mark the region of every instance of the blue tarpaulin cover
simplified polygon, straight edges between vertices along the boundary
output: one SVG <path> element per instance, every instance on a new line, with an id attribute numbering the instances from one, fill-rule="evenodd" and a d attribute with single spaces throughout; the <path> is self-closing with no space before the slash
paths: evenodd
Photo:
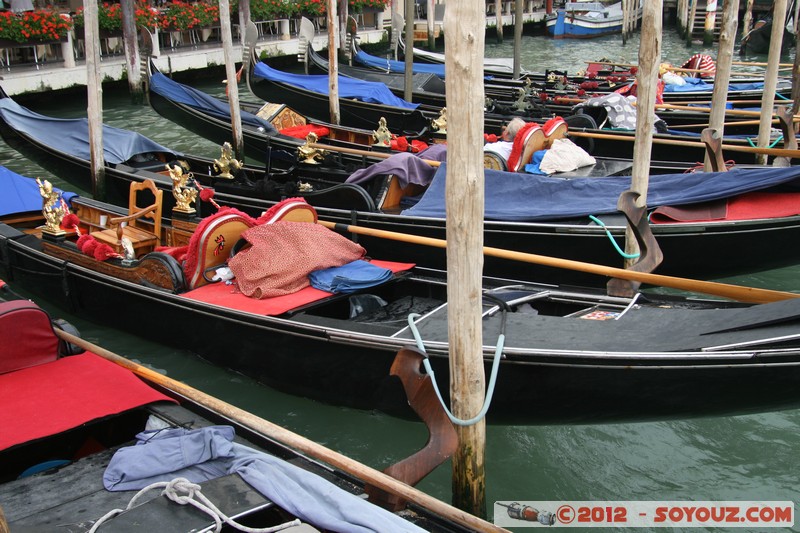
<path id="1" fill-rule="evenodd" d="M 354 60 L 358 63 L 367 66 L 380 69 L 387 72 L 405 73 L 405 62 L 372 56 L 362 51 L 358 51 L 354 56 Z M 429 73 L 437 75 L 441 78 L 445 77 L 445 64 L 432 64 L 420 63 L 414 62 L 412 68 L 414 73 Z"/>
<path id="2" fill-rule="evenodd" d="M 39 192 L 38 185 L 33 178 L 22 176 L 0 165 L 0 188 L 3 192 L 0 196 L 0 216 L 37 211 L 41 211 L 43 199 Z M 78 194 L 70 192 L 64 192 L 54 186 L 54 191 L 61 193 L 63 199 L 68 202 Z"/>
<path id="3" fill-rule="evenodd" d="M 527 174 L 496 171 L 485 169 L 485 219 L 490 220 L 515 221 L 532 221 L 553 220 L 616 213 L 619 195 L 631 186 L 631 176 L 620 176 L 567 179 Z M 782 184 L 800 185 L 800 166 L 784 168 L 769 167 L 756 169 L 736 168 L 726 172 L 706 172 L 654 175 L 650 176 L 647 198 L 648 207 L 685 205 L 721 199 Z M 403 211 L 404 215 L 424 217 L 442 218 L 446 217 L 445 198 L 446 164 L 441 164 L 430 186 L 417 204 Z"/>
<path id="4" fill-rule="evenodd" d="M 713 91 L 713 84 L 710 84 L 699 78 L 690 78 L 684 78 L 686 82 L 684 85 L 669 84 L 665 84 L 664 92 L 684 92 L 707 91 L 710 93 Z M 745 83 L 730 83 L 728 87 L 728 92 L 751 90 L 763 90 L 764 86 L 764 82 L 749 82 Z"/>
<path id="5" fill-rule="evenodd" d="M 67 119 L 48 117 L 34 112 L 20 105 L 11 98 L 1 98 L 0 103 L 0 114 L 11 127 L 28 135 L 42 144 L 84 160 L 90 160 L 90 140 L 87 118 Z M 136 132 L 102 125 L 103 154 L 105 162 L 112 164 L 124 163 L 137 155 L 155 152 L 167 153 L 179 156 L 180 154 L 161 145 Z"/>
<path id="6" fill-rule="evenodd" d="M 394 95 L 384 83 L 359 80 L 339 75 L 338 80 L 338 89 L 340 98 L 356 99 L 360 101 L 411 109 L 416 109 L 419 105 L 410 103 Z M 255 64 L 254 75 L 274 82 L 287 84 L 314 92 L 329 95 L 329 80 L 328 75 L 309 75 L 288 73 L 274 69 L 262 62 Z"/>
<path id="7" fill-rule="evenodd" d="M 228 103 L 196 89 L 179 83 L 160 73 L 154 73 L 150 79 L 150 86 L 151 90 L 167 99 L 186 105 L 210 115 L 227 123 L 231 123 L 230 107 Z M 262 127 L 267 133 L 278 133 L 271 123 L 249 112 L 241 111 L 241 120 L 243 125 L 248 125 L 255 128 Z"/>
<path id="8" fill-rule="evenodd" d="M 389 532 L 423 533 L 421 528 L 386 510 L 340 488 L 323 478 L 279 458 L 234 442 L 234 429 L 229 426 L 213 426 L 192 430 L 181 428 L 145 431 L 137 435 L 137 445 L 119 449 L 112 458 L 103 476 L 104 487 L 110 491 L 139 490 L 151 484 L 181 478 L 197 483 L 223 476 L 236 473 L 257 491 L 291 514 L 324 530 L 350 533 Z"/>

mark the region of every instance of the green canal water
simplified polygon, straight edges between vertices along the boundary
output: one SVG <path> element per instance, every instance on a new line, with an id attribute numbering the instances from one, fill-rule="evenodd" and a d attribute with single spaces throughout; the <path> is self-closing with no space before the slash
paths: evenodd
<path id="1" fill-rule="evenodd" d="M 800 471 L 800 409 L 769 413 L 650 422 L 591 425 L 507 426 L 489 424 L 487 431 L 486 464 L 487 501 L 490 512 L 494 501 L 619 500 L 681 500 L 708 501 L 735 500 L 800 501 L 798 478 Z M 122 331 L 102 328 L 42 303 L 77 326 L 87 339 L 158 370 L 376 468 L 380 469 L 414 452 L 426 443 L 427 430 L 419 423 L 397 419 L 375 412 L 346 409 L 280 393 L 241 376 L 212 366 L 188 352 L 157 345 Z M 574 72 L 584 67 L 586 60 L 606 58 L 621 62 L 637 63 L 638 37 L 623 45 L 618 37 L 579 42 L 551 40 L 542 36 L 524 36 L 522 66 L 532 70 L 559 68 Z M 107 87 L 104 92 L 104 121 L 109 124 L 138 131 L 161 143 L 179 150 L 217 156 L 219 147 L 160 118 L 151 108 L 132 105 L 124 87 Z M 800 264 L 719 281 L 800 292 Z M 22 103 L 44 114 L 66 117 L 85 116 L 85 97 L 80 94 L 52 95 Z M 63 188 L 75 190 L 62 176 L 53 176 L 0 143 L 0 163 L 23 175 L 47 177 Z M 714 50 L 695 45 L 689 48 L 665 27 L 662 58 L 679 65 L 694 53 Z M 451 464 L 446 462 L 418 485 L 421 489 L 448 502 L 450 498 Z M 211 93 L 222 94 L 221 75 L 208 78 L 197 75 L 191 83 Z M 490 34 L 487 38 L 487 56 L 511 56 L 511 39 L 496 45 Z M 748 61 L 765 61 L 766 57 L 747 57 Z M 534 404 L 519 407 L 532 410 L 540 408 Z"/>

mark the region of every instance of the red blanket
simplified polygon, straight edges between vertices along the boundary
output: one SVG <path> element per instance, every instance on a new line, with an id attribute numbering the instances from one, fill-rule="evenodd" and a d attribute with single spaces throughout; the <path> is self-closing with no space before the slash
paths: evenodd
<path id="1" fill-rule="evenodd" d="M 689 222 L 700 222 L 732 220 L 746 220 L 792 216 L 800 214 L 800 193 L 786 193 L 752 192 L 731 198 L 727 201 L 709 202 L 693 205 L 673 207 L 667 206 L 656 208 L 651 215 L 650 220 L 654 224 Z"/>
<path id="2" fill-rule="evenodd" d="M 223 283 L 213 283 L 188 292 L 182 295 L 194 300 L 256 314 L 270 316 L 277 316 L 290 310 L 331 296 L 333 294 L 308 286 L 292 294 L 276 297 L 261 299 L 250 298 L 241 293 L 234 285 L 227 285 Z M 415 264 L 372 260 L 371 262 L 377 266 L 389 269 L 395 273 L 411 269 Z"/>
<path id="3" fill-rule="evenodd" d="M 100 418 L 119 413 L 153 402 L 170 399 L 150 387 L 129 371 L 90 352 L 79 355 L 65 357 L 52 362 L 1 375 L 0 376 L 0 450 L 36 439 L 54 435 Z"/>

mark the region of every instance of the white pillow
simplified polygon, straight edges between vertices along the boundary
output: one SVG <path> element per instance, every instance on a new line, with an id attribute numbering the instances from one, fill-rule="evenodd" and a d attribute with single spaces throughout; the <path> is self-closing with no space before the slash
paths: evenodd
<path id="1" fill-rule="evenodd" d="M 562 172 L 571 171 L 584 166 L 596 164 L 596 159 L 584 150 L 568 139 L 557 139 L 546 152 L 539 166 L 541 171 L 550 174 L 557 172 Z"/>

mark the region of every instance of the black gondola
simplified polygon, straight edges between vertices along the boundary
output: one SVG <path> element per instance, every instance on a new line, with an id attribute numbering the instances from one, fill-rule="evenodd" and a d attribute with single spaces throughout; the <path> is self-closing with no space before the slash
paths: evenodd
<path id="1" fill-rule="evenodd" d="M 371 469 L 260 418 L 81 339 L 66 322 L 51 319 L 43 309 L 27 299 L 7 298 L 7 290 L 0 302 L 0 331 L 21 340 L 6 346 L 0 358 L 0 384 L 4 393 L 0 415 L 5 427 L 0 440 L 0 494 L 3 504 L 0 525 L 13 531 L 214 531 L 223 523 L 232 530 L 279 528 L 313 531 L 334 530 L 465 532 L 491 526 L 478 518 L 458 511 L 406 485 L 419 499 L 400 504 L 400 512 L 385 511 L 366 490 Z M 63 331 L 73 335 L 66 344 Z"/>
<path id="2" fill-rule="evenodd" d="M 101 323 L 110 322 L 156 340 L 196 352 L 213 363 L 237 370 L 280 390 L 343 405 L 408 416 L 408 402 L 387 372 L 398 349 L 416 342 L 442 384 L 448 382 L 446 281 L 440 272 L 401 263 L 371 261 L 373 266 L 388 271 L 389 275 L 344 278 L 374 281 L 348 292 L 331 292 L 308 286 L 274 297 L 252 298 L 246 281 L 259 272 L 237 270 L 235 285 L 213 281 L 211 274 L 226 261 L 232 270 L 240 254 L 265 252 L 289 265 L 293 282 L 306 272 L 281 243 L 293 242 L 300 235 L 318 251 L 341 245 L 361 254 L 349 241 L 313 223 L 316 215 L 306 202 L 290 199 L 255 223 L 237 211 L 223 210 L 191 229 L 190 222 L 161 226 L 162 242 L 189 243 L 184 250 L 141 249 L 133 260 L 87 245 L 105 234 L 115 243 L 115 230 L 98 228 L 101 214 L 116 218 L 123 210 L 73 197 L 62 238 L 57 221 L 16 212 L 0 226 L 3 272 L 24 286 Z M 487 375 L 498 365 L 497 380 L 488 414 L 490 422 L 559 423 L 656 418 L 779 408 L 798 404 L 800 365 L 797 322 L 800 300 L 793 298 L 764 305 L 750 305 L 636 293 L 634 297 L 609 297 L 597 291 L 516 281 L 484 279 L 483 352 Z M 705 290 L 765 301 L 786 298 L 789 294 L 688 281 L 686 285 Z M 288 280 L 283 275 L 264 278 L 279 292 Z M 233 245 L 243 236 L 253 247 L 242 249 Z M 156 230 L 146 222 L 140 231 Z M 238 265 L 250 264 L 246 254 Z M 281 248 L 270 253 L 263 245 Z M 188 255 L 182 264 L 177 251 Z"/>
<path id="3" fill-rule="evenodd" d="M 164 191 L 166 212 L 175 205 L 165 165 L 186 161 L 197 183 L 214 188 L 216 201 L 256 216 L 285 197 L 302 197 L 316 207 L 322 219 L 441 239 L 446 237 L 442 194 L 445 175 L 409 153 L 396 156 L 417 164 L 417 172 L 427 168 L 427 174 L 401 177 L 398 167 L 390 173 L 376 169 L 337 177 L 324 165 L 298 165 L 294 172 L 269 174 L 262 169 L 244 166 L 238 180 L 215 176 L 213 159 L 177 154 L 150 141 L 141 153 L 130 152 L 112 164 L 107 157 L 106 177 L 109 200 L 126 206 L 130 184 L 150 178 Z M 670 174 L 651 175 L 649 209 L 672 213 L 673 220 L 651 216 L 652 230 L 665 257 L 657 272 L 666 274 L 710 277 L 775 266 L 798 260 L 796 248 L 784 245 L 800 233 L 800 216 L 786 212 L 727 218 L 728 206 L 746 192 L 768 192 L 778 199 L 791 190 L 797 167 L 785 168 L 735 168 L 733 172 L 684 174 L 685 167 Z M 598 160 L 598 164 L 549 177 L 486 170 L 487 197 L 484 239 L 486 246 L 613 266 L 624 263 L 618 250 L 625 237 L 626 221 L 617 208 L 617 197 L 630 185 L 630 160 Z M 91 176 L 88 154 L 89 140 L 85 121 L 52 121 L 33 112 L 27 119 L 44 122 L 38 129 L 50 132 L 58 140 L 72 139 L 71 146 L 54 145 L 31 129 L 23 131 L 9 119 L 8 107 L 20 112 L 25 109 L 6 98 L 0 100 L 0 132 L 8 143 L 60 175 L 80 180 L 80 186 L 86 188 Z M 572 282 L 587 286 L 605 283 L 602 277 L 487 257 L 483 271 L 488 275 L 542 281 Z M 445 266 L 445 251 L 406 243 L 394 243 L 365 236 L 363 242 L 387 259 L 407 260 L 437 269 Z M 572 206 L 569 211 L 548 212 L 555 205 Z M 689 195 L 662 195 L 669 188 Z M 198 202 L 203 215 L 209 213 L 208 203 Z M 413 207 L 409 203 L 423 191 L 420 203 Z M 110 136 L 103 136 L 109 151 L 119 150 L 110 146 Z M 770 205 L 786 207 L 785 201 L 775 201 Z M 372 171 L 373 179 L 357 180 Z M 690 195 L 700 187 L 704 196 Z M 59 127 L 69 128 L 69 135 L 60 132 Z M 78 143 L 81 129 L 85 137 Z M 384 164 L 394 166 L 393 159 Z"/>

